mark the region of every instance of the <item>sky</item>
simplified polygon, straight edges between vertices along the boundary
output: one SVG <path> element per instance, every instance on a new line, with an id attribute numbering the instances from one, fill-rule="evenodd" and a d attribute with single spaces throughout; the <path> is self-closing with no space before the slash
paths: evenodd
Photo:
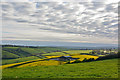
<path id="1" fill-rule="evenodd" d="M 102 2 L 97 2 L 94 0 L 88 0 L 85 2 L 30 2 L 32 1 L 24 2 L 3 2 L 0 4 L 2 8 L 2 39 L 3 43 L 16 44 L 28 45 L 32 45 L 33 42 L 35 44 L 33 45 L 52 46 L 79 46 L 96 46 L 100 45 L 100 46 L 104 45 L 108 46 L 109 45 L 113 46 L 118 44 L 118 0 L 116 0 L 111 2 L 107 0 L 101 1 Z"/>

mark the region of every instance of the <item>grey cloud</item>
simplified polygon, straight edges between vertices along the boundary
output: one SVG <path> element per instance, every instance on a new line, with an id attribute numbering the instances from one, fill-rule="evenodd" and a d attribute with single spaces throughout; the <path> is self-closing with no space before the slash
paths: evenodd
<path id="1" fill-rule="evenodd" d="M 95 3 L 96 2 L 90 3 L 65 3 L 61 4 L 57 3 L 46 3 L 48 2 L 43 3 L 39 2 L 41 3 L 9 3 L 3 4 L 3 19 L 6 20 L 13 20 L 19 23 L 27 23 L 31 26 L 28 27 L 33 27 L 33 26 L 39 30 L 44 30 L 61 33 L 76 34 L 80 35 L 78 34 L 91 35 L 97 37 L 104 36 L 102 37 L 111 38 L 116 38 L 117 36 L 117 30 L 112 30 L 107 28 L 112 28 L 117 27 L 117 24 L 111 25 L 113 23 L 117 23 L 116 17 L 118 16 L 116 14 L 117 8 L 113 6 L 118 4 L 113 4 Z M 96 11 L 101 8 L 103 8 L 104 9 L 100 11 Z M 80 7 L 84 6 L 83 7 L 83 8 Z M 10 14 L 8 13 L 9 11 L 10 13 Z M 10 9 L 11 11 L 8 10 Z M 108 13 L 111 12 L 113 13 Z M 106 13 L 103 13 L 104 12 Z M 116 15 L 113 15 L 114 14 Z M 105 27 L 106 26 L 108 27 Z"/>
<path id="2" fill-rule="evenodd" d="M 117 13 L 117 7 L 119 6 L 114 7 L 114 5 L 118 5 L 114 3 L 112 4 L 108 4 L 106 7 L 106 11 L 109 12 L 113 12 Z"/>

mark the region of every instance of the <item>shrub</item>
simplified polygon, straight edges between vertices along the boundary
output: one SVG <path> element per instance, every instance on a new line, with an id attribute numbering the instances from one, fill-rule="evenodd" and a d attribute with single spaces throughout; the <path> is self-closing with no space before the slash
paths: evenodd
<path id="1" fill-rule="evenodd" d="M 72 63 L 79 63 L 83 61 L 77 60 L 76 60 Z"/>
<path id="2" fill-rule="evenodd" d="M 81 62 L 87 62 L 87 58 L 83 58 L 85 59 Z"/>
<path id="3" fill-rule="evenodd" d="M 102 60 L 109 59 L 120 58 L 118 55 L 119 54 L 108 54 L 110 55 L 103 56 L 98 58 L 97 60 Z"/>

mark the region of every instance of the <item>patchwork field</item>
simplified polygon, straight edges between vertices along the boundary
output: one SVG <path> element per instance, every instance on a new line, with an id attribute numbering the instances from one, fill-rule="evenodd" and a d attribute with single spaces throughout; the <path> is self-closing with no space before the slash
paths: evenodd
<path id="1" fill-rule="evenodd" d="M 20 58 L 21 59 L 8 60 L 8 63 L 6 60 L 6 64 L 8 65 L 3 65 L 2 67 L 4 70 L 4 68 L 17 66 L 20 67 L 18 66 L 22 67 L 31 66 L 35 66 L 48 65 L 59 65 L 67 63 L 68 62 L 63 61 L 49 60 L 49 61 L 45 59 L 56 58 L 61 56 L 44 56 L 47 58 L 43 59 L 39 59 L 36 57 L 31 56 L 33 57 L 23 58 L 22 59 Z M 74 58 L 80 58 L 78 60 L 82 61 L 83 60 L 86 58 L 87 59 L 93 58 L 96 59 L 98 58 L 98 56 L 84 55 L 72 55 L 74 56 L 70 56 Z M 18 63 L 14 63 L 17 61 L 20 61 Z M 69 62 L 74 62 L 75 60 L 71 61 Z M 25 60 L 29 60 L 30 61 L 25 61 Z M 5 64 L 5 61 L 3 61 L 4 63 Z M 24 61 L 26 62 L 21 62 Z M 12 63 L 14 64 L 9 64 Z M 32 59 L 33 59 L 33 60 L 32 61 Z M 35 59 L 37 60 L 34 60 Z"/>
<path id="2" fill-rule="evenodd" d="M 2 71 L 3 75 L 2 73 L 3 78 L 117 78 L 118 76 L 118 58 L 119 60 L 117 53 L 109 55 L 105 55 L 104 53 L 100 54 L 96 54 L 98 51 L 98 53 L 101 51 L 97 50 L 94 50 L 95 53 L 93 53 L 93 50 L 76 50 L 64 48 L 52 47 L 10 47 L 6 46 L 8 47 L 3 47 L 2 54 Z M 63 57 L 63 60 L 62 60 L 58 58 Z M 115 51 L 114 49 L 113 51 Z M 102 50 L 101 52 L 103 52 Z M 108 52 L 110 52 L 109 50 Z"/>
<path id="3" fill-rule="evenodd" d="M 80 58 L 77 60 L 83 61 L 85 58 L 88 59 L 92 58 L 97 59 L 98 57 L 98 56 L 86 55 L 73 55 L 70 57 L 76 58 Z"/>
<path id="4" fill-rule="evenodd" d="M 92 50 L 69 50 L 65 51 L 55 52 L 43 54 L 42 55 L 47 56 L 51 56 L 55 55 L 53 56 L 64 55 L 69 55 L 72 54 L 70 55 L 75 54 L 80 54 L 84 53 L 85 54 L 90 54 L 88 53 L 92 52 Z"/>
<path id="5" fill-rule="evenodd" d="M 17 67 L 13 68 L 3 69 L 3 78 L 117 78 L 118 76 L 118 59 L 111 59 L 107 60 L 98 61 L 88 62 L 83 63 L 67 64 L 59 65 L 43 66 L 30 66 L 18 68 Z"/>
<path id="6" fill-rule="evenodd" d="M 69 50 L 65 48 L 53 47 L 38 47 L 34 48 L 33 46 L 33 48 L 29 47 L 31 48 L 27 47 L 3 47 L 2 50 L 2 59 L 13 59 L 27 57 L 31 56 L 35 56 L 40 57 L 44 54 L 52 53 L 53 54 L 52 52 L 59 52 L 57 51 L 61 52 L 59 51 Z"/>
<path id="7" fill-rule="evenodd" d="M 60 56 L 64 56 L 62 55 L 67 56 L 77 54 L 84 53 L 88 54 L 93 50 L 71 50 L 64 48 L 50 47 L 44 47 L 36 48 L 22 47 L 3 47 L 2 52 L 2 56 L 3 60 L 2 61 L 2 65 L 4 65 L 9 64 L 22 62 L 31 60 L 40 59 L 47 57 L 48 58 L 52 58 L 52 56 L 56 56 L 54 57 Z M 82 57 L 81 59 L 83 59 Z"/>
<path id="8" fill-rule="evenodd" d="M 92 50 L 70 50 L 66 51 L 62 51 L 69 54 L 76 54 L 87 53 L 85 54 L 92 52 Z"/>
<path id="9" fill-rule="evenodd" d="M 55 55 L 53 56 L 63 55 L 67 55 L 65 53 L 61 52 L 53 52 L 51 53 L 41 54 L 45 56 L 50 56 Z"/>

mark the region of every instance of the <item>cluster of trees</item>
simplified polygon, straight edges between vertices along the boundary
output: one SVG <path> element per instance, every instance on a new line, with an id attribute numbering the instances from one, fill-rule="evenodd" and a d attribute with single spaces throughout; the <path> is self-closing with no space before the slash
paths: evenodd
<path id="1" fill-rule="evenodd" d="M 94 50 L 88 54 L 96 55 L 100 55 L 113 54 L 117 54 L 118 52 L 118 50 L 116 49 L 105 49 L 101 50 L 97 49 L 99 50 Z"/>
<path id="2" fill-rule="evenodd" d="M 86 57 L 83 61 L 77 60 L 72 63 L 76 63 L 87 62 L 95 61 L 108 59 L 120 58 L 120 52 L 117 53 L 119 54 L 112 54 L 104 56 L 102 56 L 96 59 L 92 58 L 86 59 Z M 69 61 L 69 63 L 70 63 L 70 62 Z"/>
<path id="3" fill-rule="evenodd" d="M 84 58 L 84 60 L 83 61 L 77 60 L 76 60 L 72 63 L 76 63 L 87 62 L 95 61 L 95 59 L 93 58 L 88 58 L 90 59 Z"/>
<path id="4" fill-rule="evenodd" d="M 2 47 L 22 47 L 33 48 L 39 48 L 36 46 L 29 46 L 17 45 L 2 45 Z"/>
<path id="5" fill-rule="evenodd" d="M 111 54 L 109 55 L 103 56 L 98 58 L 97 60 L 102 60 L 109 59 L 120 58 L 120 55 L 118 54 Z"/>

